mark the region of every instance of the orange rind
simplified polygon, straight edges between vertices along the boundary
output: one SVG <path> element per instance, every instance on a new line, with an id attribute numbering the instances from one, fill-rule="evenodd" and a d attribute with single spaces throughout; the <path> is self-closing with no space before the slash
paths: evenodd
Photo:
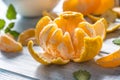
<path id="1" fill-rule="evenodd" d="M 37 44 L 35 36 L 35 29 L 31 28 L 29 29 L 28 29 L 22 32 L 18 37 L 18 42 L 19 42 L 24 46 L 25 46 L 29 43 L 27 42 L 31 40 L 35 43 L 34 44 L 38 45 Z"/>
<path id="2" fill-rule="evenodd" d="M 103 57 L 96 60 L 96 63 L 101 66 L 103 67 L 110 68 L 116 67 L 120 66 L 120 50 L 118 50 L 114 52 L 109 54 L 109 55 Z"/>

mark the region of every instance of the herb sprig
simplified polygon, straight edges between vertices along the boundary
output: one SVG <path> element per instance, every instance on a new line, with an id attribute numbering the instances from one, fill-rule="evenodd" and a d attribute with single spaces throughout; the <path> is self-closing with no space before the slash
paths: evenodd
<path id="1" fill-rule="evenodd" d="M 6 21 L 4 19 L 0 19 L 0 30 L 3 30 L 4 31 L 4 33 L 9 33 L 14 36 L 14 37 L 17 38 L 19 34 L 17 31 L 13 30 L 13 28 L 15 24 L 15 22 L 12 21 L 16 19 L 17 13 L 13 5 L 11 4 L 9 5 L 6 13 L 6 17 L 10 22 L 8 25 L 6 24 Z M 7 26 L 6 26 L 7 25 Z"/>

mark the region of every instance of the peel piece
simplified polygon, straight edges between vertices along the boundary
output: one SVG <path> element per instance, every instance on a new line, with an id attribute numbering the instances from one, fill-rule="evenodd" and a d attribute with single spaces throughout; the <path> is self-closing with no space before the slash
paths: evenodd
<path id="1" fill-rule="evenodd" d="M 120 66 L 120 50 L 118 50 L 114 52 L 109 54 L 110 55 L 108 55 L 96 60 L 96 63 L 101 66 L 103 67 L 110 68 Z"/>
<path id="2" fill-rule="evenodd" d="M 45 65 L 54 64 L 60 64 L 58 65 L 62 64 L 66 64 L 70 61 L 68 60 L 63 60 L 63 59 L 59 57 L 60 58 L 55 58 L 51 55 L 45 52 L 46 53 L 38 53 L 34 51 L 33 47 L 33 43 L 34 42 L 30 41 L 28 43 L 28 49 L 32 57 L 38 62 Z"/>
<path id="3" fill-rule="evenodd" d="M 110 26 L 107 28 L 107 33 L 110 33 L 120 28 L 120 23 L 112 23 L 108 25 Z"/>
<path id="4" fill-rule="evenodd" d="M 83 62 L 93 59 L 93 57 L 95 57 L 99 52 L 102 46 L 102 38 L 99 36 L 98 36 L 94 38 L 85 37 L 84 42 L 84 49 L 80 55 L 80 58 L 76 59 L 72 59 L 76 62 Z"/>
<path id="5" fill-rule="evenodd" d="M 36 46 L 37 44 L 35 36 L 35 29 L 31 28 L 29 29 L 28 29 L 22 32 L 18 37 L 18 42 L 20 42 L 23 46 L 27 46 L 28 41 L 32 40 Z"/>

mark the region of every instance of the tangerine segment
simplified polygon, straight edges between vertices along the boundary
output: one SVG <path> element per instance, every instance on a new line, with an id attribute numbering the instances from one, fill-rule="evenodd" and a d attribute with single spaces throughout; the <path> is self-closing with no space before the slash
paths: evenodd
<path id="1" fill-rule="evenodd" d="M 114 0 L 100 0 L 101 2 L 99 6 L 93 13 L 94 14 L 98 15 L 103 13 L 109 9 L 112 9 L 110 8 L 114 7 Z"/>
<path id="2" fill-rule="evenodd" d="M 61 29 L 56 29 L 52 35 L 51 36 L 48 42 L 47 48 L 49 53 L 56 58 L 59 57 L 61 57 L 65 59 L 67 57 L 62 56 L 59 51 L 57 46 L 62 42 L 63 37 L 63 33 Z"/>
<path id="3" fill-rule="evenodd" d="M 106 35 L 106 29 L 107 23 L 103 17 L 102 19 L 98 20 L 93 26 L 94 29 L 97 36 L 98 36 L 98 35 L 102 37 L 102 39 L 105 39 Z"/>
<path id="4" fill-rule="evenodd" d="M 52 21 L 48 16 L 44 16 L 46 17 L 41 18 L 39 22 L 38 20 L 37 26 L 36 24 L 35 35 L 36 39 L 39 44 L 39 34 L 44 27 L 45 26 Z"/>
<path id="5" fill-rule="evenodd" d="M 115 67 L 120 66 L 120 50 L 118 50 L 108 55 L 97 60 L 96 61 L 97 64 L 103 67 Z"/>
<path id="6" fill-rule="evenodd" d="M 63 12 L 62 15 L 61 13 L 59 17 L 54 20 L 54 21 L 57 25 L 57 26 L 63 30 L 63 34 L 65 32 L 69 32 L 71 36 L 73 34 L 73 30 L 76 28 L 79 23 L 85 21 L 82 14 L 80 13 L 68 11 L 69 12 Z"/>
<path id="7" fill-rule="evenodd" d="M 44 27 L 41 31 L 39 35 L 40 46 L 43 47 L 44 50 L 47 50 L 46 45 L 47 47 L 47 43 L 49 39 L 53 33 L 57 28 L 56 24 L 51 23 L 51 24 L 44 26 Z"/>
<path id="8" fill-rule="evenodd" d="M 84 30 L 86 34 L 87 33 L 90 37 L 95 37 L 96 35 L 95 31 L 92 25 L 87 22 L 81 22 L 80 24 L 79 22 L 78 28 L 80 28 Z"/>
<path id="9" fill-rule="evenodd" d="M 1 51 L 10 52 L 18 52 L 22 50 L 22 45 L 18 42 L 17 42 L 12 38 L 5 34 L 4 35 L 0 35 L 0 49 Z"/>
<path id="10" fill-rule="evenodd" d="M 35 29 L 31 28 L 29 29 L 28 29 L 24 31 L 20 34 L 18 38 L 18 43 L 19 41 L 22 45 L 26 46 L 29 40 L 31 40 L 35 43 L 33 44 L 37 44 L 35 37 Z"/>
<path id="11" fill-rule="evenodd" d="M 83 13 L 84 15 L 89 14 L 96 10 L 100 4 L 102 2 L 99 0 L 65 0 L 63 6 L 63 10 L 66 11 L 75 11 Z"/>
<path id="12" fill-rule="evenodd" d="M 75 51 L 74 58 L 79 58 L 81 53 L 84 48 L 84 37 L 88 37 L 87 33 L 83 32 L 85 31 L 80 28 L 76 28 L 74 32 L 73 41 L 74 49 Z"/>
<path id="13" fill-rule="evenodd" d="M 66 64 L 70 61 L 68 60 L 64 60 L 61 58 L 60 57 L 56 58 L 55 58 L 51 55 L 45 52 L 46 53 L 42 53 L 38 54 L 38 53 L 34 51 L 33 47 L 33 43 L 34 42 L 30 41 L 28 43 L 28 49 L 31 55 L 34 59 L 40 63 L 45 65 L 54 64 Z"/>
<path id="14" fill-rule="evenodd" d="M 94 37 L 96 38 L 92 38 L 86 37 L 84 39 L 84 48 L 81 54 L 80 53 L 80 58 L 73 59 L 74 62 L 82 62 L 87 61 L 91 59 L 93 59 L 93 57 L 95 57 L 99 52 L 102 46 L 102 38 L 99 36 Z"/>

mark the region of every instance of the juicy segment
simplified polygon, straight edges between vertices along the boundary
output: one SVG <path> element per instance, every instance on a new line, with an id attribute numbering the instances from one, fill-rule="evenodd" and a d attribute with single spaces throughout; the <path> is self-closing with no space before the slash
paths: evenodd
<path id="1" fill-rule="evenodd" d="M 80 13 L 72 12 L 74 13 L 72 13 L 68 11 L 69 12 L 64 12 L 60 15 L 61 16 L 57 18 L 53 21 L 58 25 L 58 27 L 62 29 L 63 33 L 67 32 L 71 33 L 69 34 L 72 35 L 74 30 L 78 25 L 80 22 L 84 22 L 86 20 L 82 17 L 84 16 Z"/>
<path id="2" fill-rule="evenodd" d="M 84 37 L 88 37 L 88 36 L 84 31 L 84 30 L 80 28 L 76 28 L 74 32 L 73 40 L 74 50 L 75 50 L 74 59 L 77 58 L 81 57 L 80 56 L 80 54 L 84 48 Z"/>
<path id="3" fill-rule="evenodd" d="M 37 23 L 35 31 L 35 35 L 36 39 L 38 42 L 39 44 L 39 34 L 43 28 L 45 26 L 52 21 L 48 16 L 43 17 L 38 23 Z"/>
<path id="4" fill-rule="evenodd" d="M 92 25 L 87 22 L 82 22 L 77 26 L 80 28 L 84 30 L 86 34 L 87 33 L 89 36 L 90 37 L 95 37 L 96 35 L 95 31 Z"/>
<path id="5" fill-rule="evenodd" d="M 9 36 L 5 34 L 4 35 L 0 35 L 0 49 L 1 51 L 10 52 L 17 52 L 21 51 L 23 47 L 22 46 L 19 42 L 17 42 L 12 38 Z"/>

